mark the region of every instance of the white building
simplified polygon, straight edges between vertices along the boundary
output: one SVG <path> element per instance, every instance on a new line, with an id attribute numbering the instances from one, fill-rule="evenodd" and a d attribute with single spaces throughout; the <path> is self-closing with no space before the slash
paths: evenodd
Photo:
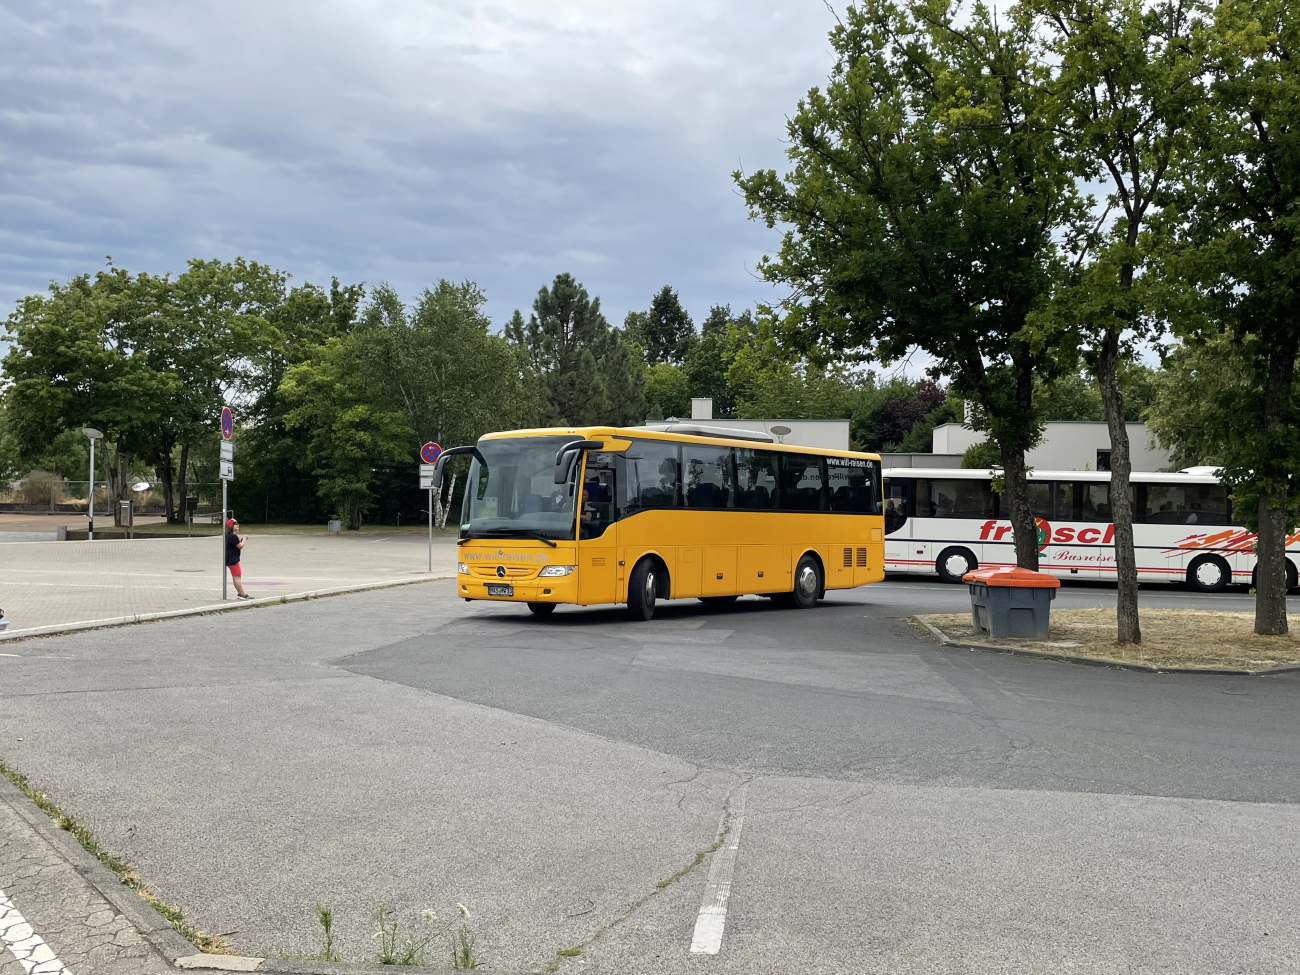
<path id="1" fill-rule="evenodd" d="M 846 419 L 824 420 L 789 419 L 728 419 L 718 421 L 717 426 L 737 430 L 744 430 L 769 435 L 774 442 L 800 446 L 848 450 L 850 439 L 850 421 Z M 690 421 L 709 423 L 713 421 L 712 398 L 693 398 Z M 671 425 L 669 420 L 647 425 L 657 427 Z"/>
<path id="2" fill-rule="evenodd" d="M 1102 421 L 1049 421 L 1045 423 L 1042 442 L 1026 454 L 1026 462 L 1031 467 L 1047 470 L 1109 470 L 1111 446 L 1107 424 Z M 1172 463 L 1169 452 L 1151 443 L 1145 423 L 1126 423 L 1130 444 L 1132 469 L 1136 471 L 1156 471 L 1168 469 Z M 953 466 L 959 466 L 961 456 L 967 448 L 987 439 L 987 434 L 975 431 L 959 423 L 940 424 L 932 433 L 932 452 L 937 455 L 957 456 L 958 460 Z M 921 466 L 917 463 L 896 466 Z"/>

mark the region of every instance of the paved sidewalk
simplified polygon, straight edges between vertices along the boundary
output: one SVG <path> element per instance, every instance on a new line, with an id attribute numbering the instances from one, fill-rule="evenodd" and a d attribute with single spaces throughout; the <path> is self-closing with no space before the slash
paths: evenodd
<path id="1" fill-rule="evenodd" d="M 0 560 L 0 606 L 10 624 L 0 640 L 78 624 L 126 623 L 137 617 L 221 607 L 222 548 L 218 537 L 199 538 L 104 540 L 89 542 L 16 542 L 5 545 Z M 352 536 L 252 535 L 243 552 L 244 585 L 255 602 L 336 590 L 450 577 L 455 571 L 455 539 L 448 536 L 435 538 L 433 573 L 428 572 L 427 540 L 417 535 Z M 235 602 L 235 590 L 230 586 L 228 606 Z"/>
<path id="2" fill-rule="evenodd" d="M 170 966 L 139 932 L 135 924 L 102 896 L 69 859 L 61 841 L 76 842 L 60 835 L 47 820 L 41 824 L 39 810 L 23 809 L 22 798 L 8 782 L 0 779 L 0 975 L 145 975 L 168 971 Z"/>

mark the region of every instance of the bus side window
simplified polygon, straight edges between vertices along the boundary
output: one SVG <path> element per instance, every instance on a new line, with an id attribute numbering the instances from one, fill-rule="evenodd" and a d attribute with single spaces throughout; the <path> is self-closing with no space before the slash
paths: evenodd
<path id="1" fill-rule="evenodd" d="M 734 495 L 732 473 L 731 450 L 725 447 L 703 447 L 689 446 L 683 448 L 683 490 L 686 506 L 693 508 L 718 509 L 734 507 Z"/>
<path id="2" fill-rule="evenodd" d="M 884 509 L 884 529 L 886 534 L 892 534 L 903 527 L 911 513 L 910 495 L 911 479 L 890 478 L 885 481 L 883 488 L 885 496 Z"/>
<path id="3" fill-rule="evenodd" d="M 628 450 L 624 459 L 626 475 L 622 480 L 625 514 L 631 514 L 646 508 L 676 506 L 679 486 L 679 466 L 677 445 L 670 442 L 638 440 Z"/>
<path id="4" fill-rule="evenodd" d="M 826 463 L 830 511 L 866 514 L 880 514 L 877 479 L 877 469 L 874 461 L 828 457 Z"/>
<path id="5" fill-rule="evenodd" d="M 737 472 L 737 507 L 751 509 L 771 509 L 776 507 L 778 496 L 777 456 L 774 452 L 744 448 L 734 450 Z"/>
<path id="6" fill-rule="evenodd" d="M 781 453 L 780 458 L 782 477 L 780 504 L 781 510 L 794 511 L 821 511 L 825 506 L 822 474 L 820 459 L 816 456 Z"/>

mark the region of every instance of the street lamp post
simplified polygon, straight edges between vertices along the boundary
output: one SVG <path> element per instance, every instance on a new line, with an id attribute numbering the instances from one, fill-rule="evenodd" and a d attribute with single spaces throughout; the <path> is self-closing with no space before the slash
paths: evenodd
<path id="1" fill-rule="evenodd" d="M 88 507 L 87 511 L 88 521 L 88 540 L 93 540 L 94 522 L 94 503 L 93 499 L 95 470 L 95 440 L 103 439 L 104 435 L 100 430 L 84 426 L 81 431 L 90 440 L 89 468 Z"/>

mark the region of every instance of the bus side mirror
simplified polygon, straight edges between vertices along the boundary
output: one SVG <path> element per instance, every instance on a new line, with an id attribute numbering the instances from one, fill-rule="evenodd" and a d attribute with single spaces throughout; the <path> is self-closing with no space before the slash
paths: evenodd
<path id="1" fill-rule="evenodd" d="M 449 449 L 442 452 L 435 463 L 431 478 L 431 488 L 435 491 L 440 491 L 443 481 L 444 467 L 448 459 L 454 456 L 472 454 L 484 464 L 482 456 L 475 445 L 468 445 Z"/>
<path id="2" fill-rule="evenodd" d="M 561 447 L 556 456 L 554 479 L 554 483 L 563 484 L 568 481 L 575 463 L 583 451 L 604 449 L 604 441 L 585 440 L 571 442 Z"/>

